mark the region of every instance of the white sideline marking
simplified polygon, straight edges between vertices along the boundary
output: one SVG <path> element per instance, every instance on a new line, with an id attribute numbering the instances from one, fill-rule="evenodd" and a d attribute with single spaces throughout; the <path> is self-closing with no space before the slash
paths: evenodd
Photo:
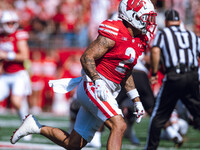
<path id="1" fill-rule="evenodd" d="M 0 149 L 9 150 L 13 149 L 14 150 L 63 150 L 65 149 L 61 147 L 56 145 L 46 144 L 41 144 L 25 143 L 18 143 L 14 144 L 14 145 L 8 142 L 0 142 Z M 92 148 L 87 147 L 83 148 L 83 150 L 100 150 L 97 148 Z"/>
<path id="2" fill-rule="evenodd" d="M 61 128 L 65 128 L 69 127 L 69 121 L 60 121 L 60 120 L 56 122 L 54 121 L 39 121 L 40 123 L 45 125 L 57 127 Z M 18 127 L 22 124 L 21 123 L 20 121 L 15 119 L 11 120 L 5 120 L 1 119 L 0 124 L 1 127 Z"/>
<path id="3" fill-rule="evenodd" d="M 18 143 L 14 144 L 14 145 L 8 142 L 0 142 L 0 149 L 6 149 L 4 148 L 8 149 L 23 150 L 27 149 L 28 150 L 28 149 L 37 150 L 62 150 L 65 149 L 56 145 L 41 144 L 23 143 Z"/>

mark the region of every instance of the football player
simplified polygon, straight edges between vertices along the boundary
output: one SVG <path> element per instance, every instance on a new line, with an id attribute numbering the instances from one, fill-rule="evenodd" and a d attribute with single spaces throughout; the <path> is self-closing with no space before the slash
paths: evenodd
<path id="1" fill-rule="evenodd" d="M 81 105 L 76 120 L 74 128 L 70 134 L 60 129 L 41 125 L 33 115 L 29 115 L 24 122 L 14 134 L 11 139 L 11 143 L 15 143 L 22 137 L 27 134 L 38 133 L 48 138 L 59 145 L 67 149 L 80 149 L 90 142 L 95 133 L 103 123 L 110 129 L 110 133 L 107 144 L 107 149 L 121 150 L 121 148 L 123 135 L 126 129 L 126 126 L 121 109 L 119 109 L 116 99 L 115 99 L 121 89 L 121 85 L 126 89 L 127 94 L 134 104 L 136 119 L 136 123 L 140 122 L 145 112 L 141 102 L 131 74 L 133 66 L 137 63 L 138 58 L 146 48 L 147 37 L 146 34 L 148 32 L 153 33 L 156 25 L 155 22 L 155 18 L 156 14 L 154 10 L 154 7 L 150 0 L 122 0 L 119 5 L 119 20 L 107 20 L 101 23 L 99 27 L 99 36 L 90 44 L 81 57 L 81 62 L 83 69 L 82 74 L 82 78 L 78 84 L 77 91 L 77 98 Z M 73 79 L 68 85 L 72 85 Z"/>
<path id="2" fill-rule="evenodd" d="M 13 106 L 16 109 L 21 120 L 22 121 L 28 113 L 28 111 L 27 96 L 31 94 L 31 85 L 29 75 L 27 71 L 25 70 L 24 65 L 24 61 L 28 60 L 29 58 L 29 48 L 27 42 L 29 36 L 27 32 L 22 30 L 18 28 L 19 26 L 19 18 L 16 12 L 9 10 L 4 10 L 0 18 L 0 23 L 2 30 L 0 34 L 0 60 L 2 60 L 3 66 L 3 72 L 0 76 L 0 101 L 4 100 L 10 96 L 10 99 Z"/>

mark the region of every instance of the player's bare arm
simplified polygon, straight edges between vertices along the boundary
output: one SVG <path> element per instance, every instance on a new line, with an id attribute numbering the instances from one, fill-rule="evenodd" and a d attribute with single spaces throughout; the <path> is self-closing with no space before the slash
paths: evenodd
<path id="1" fill-rule="evenodd" d="M 151 50 L 151 55 L 152 69 L 152 73 L 157 73 L 158 69 L 158 67 L 160 59 L 160 48 L 158 47 L 153 47 Z"/>
<path id="2" fill-rule="evenodd" d="M 112 40 L 106 37 L 99 35 L 96 40 L 92 42 L 82 55 L 80 60 L 83 68 L 87 75 L 94 81 L 100 77 L 97 72 L 96 70 L 96 66 L 95 61 L 96 60 L 100 58 L 110 49 L 115 45 L 115 41 Z"/>
<path id="3" fill-rule="evenodd" d="M 28 45 L 26 40 L 20 40 L 22 41 L 18 41 L 17 44 L 18 51 L 19 52 L 15 53 L 15 58 L 11 60 L 10 60 L 8 56 L 9 54 L 9 53 L 2 51 L 0 51 L 0 59 L 6 60 L 9 61 L 7 60 L 14 61 L 12 60 L 17 61 L 23 61 L 27 59 L 29 59 L 29 50 Z"/>
<path id="4" fill-rule="evenodd" d="M 125 80 L 124 78 L 122 86 L 124 86 L 124 87 L 127 92 L 132 90 L 136 88 L 135 85 L 132 74 L 132 70 L 133 69 L 129 70 L 127 74 Z M 141 100 L 140 99 L 139 97 L 135 97 L 137 98 L 133 99 L 133 102 L 137 102 Z"/>
<path id="5" fill-rule="evenodd" d="M 125 77 L 122 81 L 122 85 L 125 89 L 127 92 L 133 89 L 135 89 L 135 86 L 132 74 L 132 69 L 128 71 Z"/>
<path id="6" fill-rule="evenodd" d="M 160 48 L 158 47 L 153 47 L 151 50 L 151 57 L 150 55 L 151 62 L 152 76 L 150 79 L 151 84 L 153 84 L 157 83 L 157 77 L 158 79 L 157 74 L 158 69 L 160 58 Z"/>
<path id="7" fill-rule="evenodd" d="M 26 40 L 20 40 L 22 41 L 19 41 L 18 40 L 17 45 L 19 52 L 16 56 L 16 60 L 19 61 L 23 61 L 29 59 L 29 48 L 28 44 Z"/>

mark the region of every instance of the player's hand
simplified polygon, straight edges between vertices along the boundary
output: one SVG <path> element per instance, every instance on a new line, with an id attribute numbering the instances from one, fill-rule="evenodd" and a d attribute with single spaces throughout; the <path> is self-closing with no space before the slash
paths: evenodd
<path id="1" fill-rule="evenodd" d="M 96 81 L 95 79 L 95 98 L 97 99 L 98 98 L 103 101 L 106 101 L 108 97 L 109 91 L 109 90 L 106 85 L 105 81 L 101 79 L 97 79 Z"/>
<path id="2" fill-rule="evenodd" d="M 134 102 L 134 106 L 135 112 L 133 113 L 136 117 L 136 123 L 140 123 L 140 122 L 142 118 L 145 113 L 145 111 L 141 102 Z"/>

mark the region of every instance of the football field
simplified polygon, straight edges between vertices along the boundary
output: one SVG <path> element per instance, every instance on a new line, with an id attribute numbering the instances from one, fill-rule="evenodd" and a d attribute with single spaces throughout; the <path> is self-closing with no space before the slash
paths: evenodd
<path id="1" fill-rule="evenodd" d="M 0 113 L 0 149 L 9 150 L 43 150 L 62 150 L 64 149 L 60 147 L 40 135 L 33 135 L 32 140 L 28 142 L 21 139 L 17 144 L 13 145 L 9 142 L 11 136 L 13 131 L 20 125 L 20 122 L 16 113 L 15 112 L 5 111 L 7 112 Z M 173 142 L 169 141 L 161 140 L 158 150 L 200 150 L 200 131 L 196 130 L 195 130 L 191 127 L 190 127 L 186 137 L 185 136 L 185 141 L 182 147 L 180 148 L 175 148 Z M 143 118 L 142 122 L 140 124 L 136 124 L 134 127 L 137 135 L 140 140 L 141 144 L 140 146 L 136 146 L 131 144 L 127 139 L 123 139 L 123 141 L 122 150 L 143 150 L 145 145 L 149 120 L 148 116 L 147 118 Z M 45 124 L 45 125 L 57 127 L 66 130 L 68 130 L 69 126 L 69 120 L 68 116 L 57 116 L 53 114 L 47 113 L 43 113 L 37 116 L 36 116 L 40 122 L 41 124 Z M 107 128 L 103 131 L 101 140 L 102 142 L 102 146 L 103 147 L 98 150 L 104 150 L 106 149 L 106 145 L 107 139 L 109 133 Z M 95 148 L 91 148 L 87 147 L 82 149 L 84 150 L 95 150 Z"/>

